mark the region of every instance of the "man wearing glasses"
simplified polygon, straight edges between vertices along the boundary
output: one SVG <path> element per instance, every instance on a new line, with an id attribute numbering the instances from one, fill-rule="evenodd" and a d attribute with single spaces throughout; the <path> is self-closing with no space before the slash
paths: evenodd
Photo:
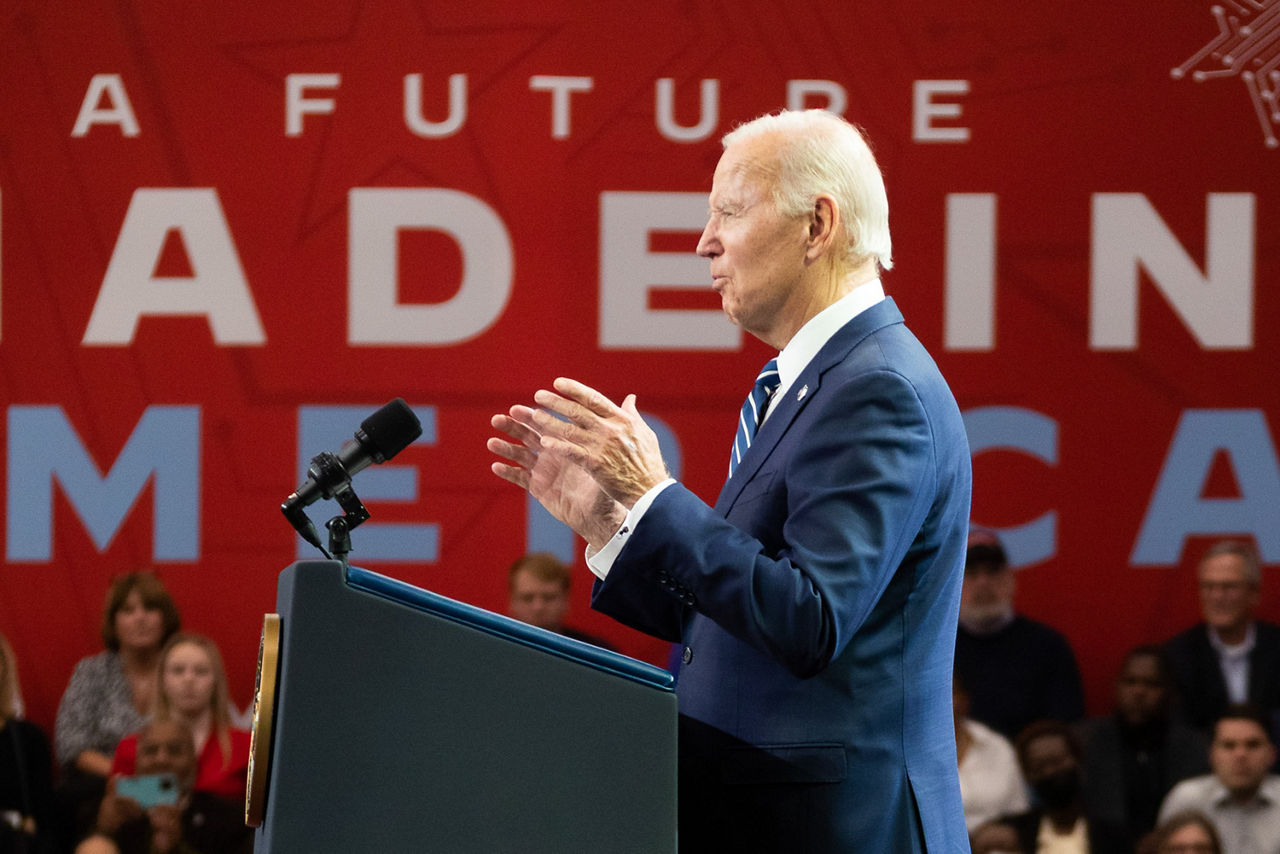
<path id="1" fill-rule="evenodd" d="M 1275 723 L 1280 710 L 1280 626 L 1255 619 L 1261 578 L 1258 557 L 1249 545 L 1236 541 L 1223 541 L 1212 546 L 1201 560 L 1198 571 L 1199 591 L 1203 621 L 1168 641 L 1166 648 L 1181 712 L 1189 724 L 1208 731 L 1228 704 L 1248 702 L 1259 706 Z"/>

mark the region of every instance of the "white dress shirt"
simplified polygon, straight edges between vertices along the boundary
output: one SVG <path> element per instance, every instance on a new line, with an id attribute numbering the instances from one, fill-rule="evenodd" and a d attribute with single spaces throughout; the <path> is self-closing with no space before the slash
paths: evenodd
<path id="1" fill-rule="evenodd" d="M 1218 656 L 1229 699 L 1233 703 L 1244 703 L 1248 700 L 1249 657 L 1256 643 L 1256 632 L 1254 624 L 1250 622 L 1243 642 L 1230 646 L 1221 640 L 1216 630 L 1212 626 L 1208 627 L 1208 637 L 1210 644 Z"/>

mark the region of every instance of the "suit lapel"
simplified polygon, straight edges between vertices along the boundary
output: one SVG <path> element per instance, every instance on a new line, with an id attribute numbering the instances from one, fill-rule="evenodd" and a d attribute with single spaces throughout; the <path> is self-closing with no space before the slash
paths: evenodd
<path id="1" fill-rule="evenodd" d="M 753 478 L 803 409 L 820 394 L 824 374 L 833 366 L 844 360 L 855 347 L 871 334 L 887 326 L 902 322 L 903 318 L 892 298 L 886 297 L 883 301 L 863 311 L 838 330 L 823 346 L 781 397 L 770 402 L 769 415 L 733 474 L 726 482 L 715 505 L 716 510 L 726 516 L 743 489 Z"/>

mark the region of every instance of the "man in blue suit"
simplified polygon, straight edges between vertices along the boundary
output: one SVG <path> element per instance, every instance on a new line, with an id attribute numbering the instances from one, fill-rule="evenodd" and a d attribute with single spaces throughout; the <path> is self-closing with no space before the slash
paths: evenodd
<path id="1" fill-rule="evenodd" d="M 743 408 L 730 476 L 713 509 L 668 476 L 654 435 L 637 413 L 633 394 L 617 405 L 596 390 L 562 377 L 533 397 L 539 408 L 516 406 L 492 422 L 506 436 L 489 439 L 496 474 L 523 487 L 587 540 L 589 565 L 597 577 L 592 606 L 631 626 L 684 646 L 678 689 L 680 710 L 680 843 L 682 851 L 945 852 L 969 850 L 958 784 L 950 685 L 970 502 L 969 452 L 958 408 L 939 370 L 883 292 L 878 273 L 891 266 L 886 197 L 878 166 L 860 133 L 841 118 L 816 110 L 764 116 L 727 134 L 711 191 L 709 220 L 698 245 L 729 318 L 780 352 Z"/>

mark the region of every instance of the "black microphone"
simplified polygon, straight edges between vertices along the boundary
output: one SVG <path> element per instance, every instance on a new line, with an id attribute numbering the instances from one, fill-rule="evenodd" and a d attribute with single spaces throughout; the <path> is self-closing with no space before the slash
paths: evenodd
<path id="1" fill-rule="evenodd" d="M 309 542 L 323 550 L 314 528 L 303 509 L 321 498 L 332 498 L 349 488 L 352 477 L 372 464 L 380 464 L 394 457 L 422 434 L 421 422 L 402 398 L 395 398 L 363 421 L 352 439 L 344 443 L 336 455 L 325 452 L 312 459 L 307 478 L 281 505 L 282 512 L 296 530 Z"/>

